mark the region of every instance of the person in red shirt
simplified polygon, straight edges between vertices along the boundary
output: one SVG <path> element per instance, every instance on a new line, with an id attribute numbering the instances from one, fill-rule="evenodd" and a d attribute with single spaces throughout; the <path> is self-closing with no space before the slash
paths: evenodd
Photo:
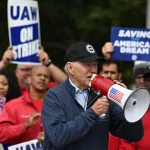
<path id="1" fill-rule="evenodd" d="M 32 69 L 31 74 L 28 78 L 29 86 L 22 96 L 12 100 L 5 105 L 1 115 L 0 118 L 0 143 L 3 143 L 8 142 L 14 144 L 16 144 L 32 140 L 37 138 L 39 133 L 42 131 L 41 112 L 43 102 L 46 91 L 47 93 L 47 88 L 49 83 L 50 73 L 47 67 L 42 65 L 38 65 L 40 66 L 36 66 Z"/>

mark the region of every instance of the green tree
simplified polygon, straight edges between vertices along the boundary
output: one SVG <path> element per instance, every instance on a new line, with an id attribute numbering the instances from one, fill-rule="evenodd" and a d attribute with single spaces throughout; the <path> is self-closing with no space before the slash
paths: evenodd
<path id="1" fill-rule="evenodd" d="M 64 66 L 64 57 L 66 49 L 73 43 L 79 41 L 86 41 L 94 45 L 99 54 L 101 52 L 101 48 L 106 41 L 110 41 L 110 37 L 111 27 L 115 26 L 126 27 L 138 27 L 143 28 L 145 27 L 146 13 L 146 0 L 93 0 L 95 1 L 87 0 L 64 0 L 66 1 L 58 0 L 38 0 L 39 4 L 40 16 L 40 24 L 42 44 L 45 48 L 54 62 L 59 66 L 62 67 Z M 1 22 L 0 26 L 1 48 L 0 54 L 2 54 L 9 44 L 8 36 L 7 17 L 7 0 L 1 0 L 0 5 Z M 127 61 L 124 66 L 125 68 L 124 76 L 126 77 L 125 81 L 131 77 L 131 71 L 133 63 Z"/>

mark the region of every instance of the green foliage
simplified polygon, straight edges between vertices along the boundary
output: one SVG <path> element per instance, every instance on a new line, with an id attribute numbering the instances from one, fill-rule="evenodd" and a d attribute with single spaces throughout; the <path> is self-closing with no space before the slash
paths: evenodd
<path id="1" fill-rule="evenodd" d="M 64 62 L 63 58 L 66 50 L 68 46 L 75 42 L 80 41 L 86 41 L 92 43 L 99 53 L 101 52 L 101 48 L 106 41 L 110 41 L 110 35 L 111 27 L 115 26 L 128 27 L 138 27 L 145 28 L 146 12 L 146 0 L 93 0 L 95 1 L 87 0 L 64 0 L 66 1 L 58 0 L 38 0 L 39 4 L 41 29 L 41 34 L 42 44 L 45 48 L 54 62 L 59 66 L 62 67 L 64 66 Z M 7 12 L 7 0 L 1 0 L 0 5 L 1 22 L 0 26 L 1 28 L 0 32 L 1 42 L 1 49 L 0 53 L 1 55 L 8 45 L 8 41 Z M 131 79 L 131 71 L 125 71 L 124 76 Z M 125 65 L 128 70 L 132 69 L 132 63 L 126 63 Z"/>
<path id="2" fill-rule="evenodd" d="M 100 54 L 101 48 L 106 41 L 110 41 L 110 35 L 111 27 L 115 26 L 128 27 L 138 27 L 145 28 L 146 12 L 146 0 L 97 0 L 93 1 L 87 0 L 79 0 L 73 1 L 67 0 L 65 1 L 57 0 L 45 1 L 39 1 L 41 21 L 41 28 L 42 42 L 46 48 L 50 49 L 50 56 L 58 59 L 54 61 L 59 61 L 64 64 L 62 57 L 65 51 L 69 45 L 75 42 L 80 41 L 87 41 L 91 43 L 95 46 Z M 124 62 L 123 65 L 124 68 L 123 71 L 124 76 L 123 81 L 129 85 L 132 81 L 132 72 L 133 62 Z"/>
<path id="3" fill-rule="evenodd" d="M 105 0 L 97 1 L 99 0 L 92 1 L 86 0 L 88 1 L 80 0 L 73 1 L 65 0 L 67 1 L 55 0 L 51 0 L 47 1 L 39 1 L 41 21 L 42 37 L 44 41 L 49 38 L 51 40 L 59 43 L 63 43 L 66 45 L 70 45 L 71 42 L 82 40 L 89 41 L 95 43 L 100 43 L 102 44 L 108 40 L 109 40 L 110 30 L 112 26 L 136 27 L 145 27 L 145 15 L 146 1 L 142 0 L 131 0 L 133 1 L 127 0 Z"/>

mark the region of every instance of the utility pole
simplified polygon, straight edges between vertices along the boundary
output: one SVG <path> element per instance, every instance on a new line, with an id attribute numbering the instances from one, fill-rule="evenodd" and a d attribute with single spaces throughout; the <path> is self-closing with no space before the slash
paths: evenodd
<path id="1" fill-rule="evenodd" d="M 150 30 L 150 0 L 147 0 L 147 5 L 146 18 L 146 28 L 149 28 Z"/>
<path id="2" fill-rule="evenodd" d="M 146 13 L 146 28 L 149 29 L 150 29 L 150 0 L 147 0 L 147 4 Z M 135 60 L 134 65 L 138 65 L 137 64 L 146 62 L 148 61 L 136 61 Z M 148 62 L 149 64 L 150 62 L 150 61 Z"/>

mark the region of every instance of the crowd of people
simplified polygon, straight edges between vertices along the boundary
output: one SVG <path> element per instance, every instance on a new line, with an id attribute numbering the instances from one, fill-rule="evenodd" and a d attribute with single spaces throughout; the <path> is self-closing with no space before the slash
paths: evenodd
<path id="1" fill-rule="evenodd" d="M 142 119 L 134 123 L 130 123 L 126 121 L 122 110 L 119 106 L 105 97 L 98 97 L 94 90 L 89 87 L 91 80 L 93 74 L 102 74 L 119 85 L 127 88 L 122 79 L 122 63 L 111 58 L 111 54 L 113 51 L 113 44 L 107 41 L 102 48 L 103 57 L 98 56 L 95 49 L 91 44 L 84 42 L 79 42 L 74 44 L 73 44 L 66 50 L 65 59 L 65 72 L 63 71 L 53 63 L 42 46 L 40 46 L 39 52 L 37 55 L 42 65 L 32 65 L 18 64 L 14 73 L 8 71 L 7 67 L 14 57 L 11 46 L 5 51 L 0 62 L 0 137 L 1 149 L 7 150 L 9 146 L 36 139 L 42 144 L 44 150 L 93 150 L 150 150 L 150 145 L 148 141 L 150 127 L 150 123 L 149 119 L 150 115 L 150 108 L 146 113 Z M 143 87 L 150 89 L 150 63 L 142 63 L 135 66 L 132 71 L 134 82 L 136 88 Z M 107 115 L 103 118 L 99 117 L 105 113 Z M 93 99 L 95 99 L 94 103 L 89 106 L 89 105 Z"/>
<path id="2" fill-rule="evenodd" d="M 109 141 L 108 150 L 149 150 L 150 148 L 150 144 L 148 141 L 150 134 L 150 119 L 149 121 L 150 113 L 150 108 L 149 108 L 145 115 L 144 115 L 142 119 L 144 130 L 144 134 L 143 139 L 137 142 L 130 142 L 112 135 L 113 134 L 109 134 Z M 136 88 L 145 87 L 149 89 L 150 91 L 150 63 L 148 62 L 143 62 L 145 63 L 141 63 L 134 66 L 132 71 L 135 87 Z M 113 47 L 111 43 L 106 43 L 106 45 L 107 46 L 103 47 L 103 55 L 104 53 L 109 61 L 110 56 L 113 51 Z M 118 66 L 116 62 L 116 68 L 118 75 L 121 71 L 119 64 Z M 116 79 L 118 80 L 120 79 L 119 76 L 116 76 L 116 78 L 112 78 L 112 80 Z M 115 67 L 113 69 L 115 72 Z M 144 102 L 144 97 L 143 100 Z M 111 70 L 111 67 L 110 68 Z"/>
<path id="3" fill-rule="evenodd" d="M 12 59 L 13 61 L 13 56 L 12 47 L 8 47 L 4 53 L 2 59 L 0 63 L 0 97 L 5 97 L 5 102 L 2 106 L 3 110 L 1 108 L 0 125 L 0 133 L 1 131 L 0 143 L 4 143 L 3 144 L 4 149 L 8 149 L 8 146 L 19 143 L 29 141 L 35 139 L 38 137 L 40 142 L 42 137 L 38 136 L 40 135 L 43 136 L 43 129 L 41 121 L 41 113 L 42 105 L 46 91 L 50 88 L 65 81 L 67 76 L 64 72 L 53 63 L 51 63 L 48 54 L 44 50 L 44 49 L 41 45 L 38 55 L 40 61 L 41 61 L 42 65 L 31 65 L 17 64 L 16 68 L 15 73 L 11 73 L 7 71 L 7 67 Z M 54 81 L 51 81 L 51 77 L 52 77 Z M 11 101 L 8 103 L 6 102 Z"/>

